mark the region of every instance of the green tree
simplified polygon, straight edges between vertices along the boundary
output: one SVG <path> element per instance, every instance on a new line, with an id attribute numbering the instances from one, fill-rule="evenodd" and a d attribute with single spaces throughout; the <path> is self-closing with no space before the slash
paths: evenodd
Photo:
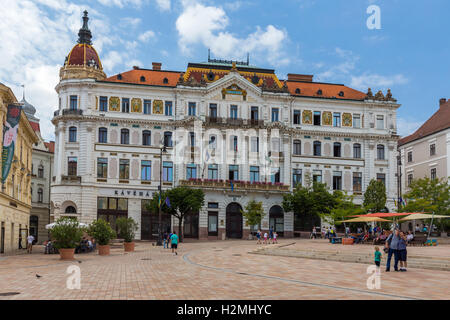
<path id="1" fill-rule="evenodd" d="M 74 219 L 68 217 L 64 217 L 57 220 L 54 226 L 50 231 L 53 240 L 55 241 L 54 246 L 59 249 L 68 249 L 75 248 L 79 245 L 83 235 L 84 228 L 80 227 L 78 221 Z"/>
<path id="2" fill-rule="evenodd" d="M 124 241 L 129 243 L 133 241 L 135 237 L 135 233 L 138 229 L 138 225 L 136 221 L 130 217 L 121 217 L 116 220 L 116 224 L 119 230 L 118 234 L 120 238 L 124 239 Z"/>
<path id="3" fill-rule="evenodd" d="M 204 198 L 205 196 L 203 191 L 199 189 L 195 189 L 183 186 L 170 189 L 161 193 L 161 197 L 159 197 L 159 193 L 155 193 L 149 204 L 147 206 L 147 210 L 148 210 L 155 214 L 159 214 L 159 202 L 161 202 L 161 211 L 171 215 L 178 219 L 178 223 L 179 229 L 178 234 L 180 242 L 183 240 L 182 225 L 185 215 L 194 212 L 198 212 L 204 204 Z M 168 197 L 169 203 L 166 200 Z"/>
<path id="4" fill-rule="evenodd" d="M 385 186 L 383 182 L 372 179 L 369 184 L 365 193 L 364 194 L 364 200 L 363 205 L 368 212 L 375 213 L 384 210 L 386 203 L 386 190 Z"/>
<path id="5" fill-rule="evenodd" d="M 262 202 L 258 202 L 254 200 L 252 200 L 246 205 L 245 210 L 241 210 L 241 212 L 243 216 L 247 221 L 250 226 L 255 226 L 260 225 L 261 221 L 264 217 L 265 215 L 265 211 L 264 213 Z"/>
<path id="6" fill-rule="evenodd" d="M 99 245 L 108 245 L 110 241 L 116 237 L 116 233 L 111 227 L 109 223 L 103 219 L 99 219 L 94 221 L 90 224 L 88 228 L 87 233 L 94 238 Z"/>
<path id="7" fill-rule="evenodd" d="M 335 204 L 329 215 L 324 215 L 330 223 L 334 224 L 338 224 L 342 221 L 345 220 L 351 216 L 356 215 L 363 214 L 365 211 L 361 206 L 354 203 L 354 195 L 349 195 L 345 192 L 339 190 L 335 190 L 333 194 L 335 200 Z"/>

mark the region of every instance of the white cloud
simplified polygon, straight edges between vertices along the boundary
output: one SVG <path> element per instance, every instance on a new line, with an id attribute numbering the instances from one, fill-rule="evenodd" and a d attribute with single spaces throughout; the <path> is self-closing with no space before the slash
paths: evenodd
<path id="1" fill-rule="evenodd" d="M 140 8 L 144 2 L 143 0 L 99 0 L 97 1 L 103 5 L 113 7 L 111 6 L 116 6 L 120 8 L 131 5 L 132 6 Z"/>
<path id="2" fill-rule="evenodd" d="M 360 57 L 356 55 L 351 51 L 342 49 L 337 47 L 332 54 L 342 60 L 341 62 L 334 65 L 328 68 L 328 70 L 319 73 L 316 77 L 318 81 L 328 81 L 335 80 L 342 77 L 347 75 L 356 68 L 356 64 Z M 322 67 L 325 65 L 321 62 L 320 67 Z"/>
<path id="3" fill-rule="evenodd" d="M 120 52 L 114 51 L 110 51 L 102 60 L 103 67 L 105 70 L 106 71 L 112 71 L 114 68 L 115 67 L 123 62 L 123 58 L 121 54 L 118 53 Z"/>
<path id="4" fill-rule="evenodd" d="M 288 37 L 286 31 L 279 29 L 272 25 L 269 25 L 264 28 L 256 27 L 256 31 L 244 38 L 240 38 L 225 30 L 230 23 L 230 21 L 223 8 L 212 6 L 206 6 L 195 1 L 182 1 L 184 7 L 182 12 L 176 22 L 176 26 L 179 36 L 179 46 L 185 53 L 189 53 L 193 45 L 199 44 L 204 46 L 210 48 L 213 54 L 222 58 L 242 59 L 247 52 L 251 52 L 253 56 L 264 59 L 276 65 L 289 63 L 289 59 L 282 56 L 282 48 Z"/>
<path id="5" fill-rule="evenodd" d="M 170 11 L 171 7 L 171 0 L 156 0 L 156 2 L 160 10 L 165 11 Z"/>
<path id="6" fill-rule="evenodd" d="M 408 118 L 409 119 L 398 117 L 397 120 L 397 133 L 402 137 L 408 136 L 409 135 L 415 132 L 423 123 L 414 119 Z"/>
<path id="7" fill-rule="evenodd" d="M 149 30 L 145 32 L 140 34 L 138 37 L 138 41 L 139 40 L 142 42 L 147 42 L 151 39 L 156 37 L 155 32 L 151 31 L 153 30 Z"/>
<path id="8" fill-rule="evenodd" d="M 359 76 L 351 76 L 351 86 L 358 89 L 365 89 L 369 88 L 386 89 L 391 87 L 395 85 L 402 85 L 408 83 L 408 79 L 404 75 L 400 74 L 393 75 L 389 76 L 384 76 L 376 74 L 366 74 Z"/>
<path id="9" fill-rule="evenodd" d="M 140 18 L 126 17 L 120 19 L 121 23 L 121 26 L 124 27 L 129 26 L 133 28 L 137 27 L 141 22 L 141 20 Z"/>

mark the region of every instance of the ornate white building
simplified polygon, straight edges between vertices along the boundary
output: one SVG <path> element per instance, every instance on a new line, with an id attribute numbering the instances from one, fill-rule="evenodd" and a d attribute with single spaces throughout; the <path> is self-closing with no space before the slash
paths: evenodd
<path id="1" fill-rule="evenodd" d="M 386 97 L 379 91 L 374 97 L 370 90 L 366 94 L 339 84 L 313 82 L 313 76 L 289 74 L 287 81 L 279 80 L 274 70 L 257 68 L 246 63 L 207 59 L 206 63 L 189 63 L 186 72 L 161 70 L 161 63 L 153 63 L 153 69 L 134 68 L 129 71 L 108 77 L 103 72 L 101 62 L 93 47 L 86 14 L 78 42 L 69 54 L 60 73 L 60 82 L 57 86 L 60 104 L 53 120 L 56 131 L 54 174 L 51 189 L 52 217 L 75 216 L 85 223 L 103 217 L 114 224 L 115 217 L 127 215 L 140 223 L 138 238 L 150 240 L 157 232 L 157 217 L 146 210 L 146 203 L 158 189 L 160 181 L 160 163 L 163 174 L 162 190 L 183 184 L 205 190 L 205 205 L 200 212 L 189 215 L 184 224 L 184 235 L 203 239 L 246 238 L 250 230 L 239 211 L 251 200 L 262 201 L 266 214 L 260 227 L 263 231 L 272 226 L 283 236 L 293 236 L 294 229 L 309 229 L 313 222 L 295 221 L 292 213 L 284 212 L 281 206 L 283 195 L 299 183 L 305 184 L 305 176 L 327 183 L 330 189 L 341 189 L 356 195 L 356 201 L 361 203 L 363 194 L 371 179 L 383 180 L 387 188 L 389 209 L 393 209 L 396 195 L 396 111 L 399 106 L 388 90 Z M 170 217 L 163 217 L 166 228 L 171 224 Z M 167 147 L 161 159 L 161 142 Z"/>

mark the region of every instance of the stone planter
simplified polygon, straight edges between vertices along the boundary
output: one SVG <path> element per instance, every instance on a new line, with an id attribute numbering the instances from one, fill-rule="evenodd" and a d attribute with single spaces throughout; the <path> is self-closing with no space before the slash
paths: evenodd
<path id="1" fill-rule="evenodd" d="M 99 250 L 97 251 L 99 251 L 99 255 L 103 256 L 108 255 L 110 255 L 110 245 L 98 245 Z"/>
<path id="2" fill-rule="evenodd" d="M 60 256 L 60 260 L 74 260 L 74 258 L 75 248 L 69 248 L 67 249 L 59 249 Z"/>
<path id="3" fill-rule="evenodd" d="M 350 238 L 343 238 L 342 240 L 342 244 L 345 245 L 353 245 L 354 241 L 354 239 Z"/>
<path id="4" fill-rule="evenodd" d="M 133 242 L 124 242 L 124 251 L 127 252 L 134 252 L 135 248 L 135 243 Z"/>

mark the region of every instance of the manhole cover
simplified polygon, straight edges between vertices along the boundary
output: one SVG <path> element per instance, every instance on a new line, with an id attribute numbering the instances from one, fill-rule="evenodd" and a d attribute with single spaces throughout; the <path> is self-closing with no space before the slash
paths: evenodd
<path id="1" fill-rule="evenodd" d="M 147 261 L 152 259 L 149 258 L 144 258 L 142 259 L 141 260 Z"/>
<path id="2" fill-rule="evenodd" d="M 233 256 L 241 256 L 241 254 L 233 254 Z"/>
<path id="3" fill-rule="evenodd" d="M 237 273 L 243 275 L 248 275 L 248 273 L 240 272 Z"/>
<path id="4" fill-rule="evenodd" d="M 9 296 L 18 295 L 21 293 L 17 292 L 6 292 L 4 293 L 0 293 L 0 296 Z"/>

